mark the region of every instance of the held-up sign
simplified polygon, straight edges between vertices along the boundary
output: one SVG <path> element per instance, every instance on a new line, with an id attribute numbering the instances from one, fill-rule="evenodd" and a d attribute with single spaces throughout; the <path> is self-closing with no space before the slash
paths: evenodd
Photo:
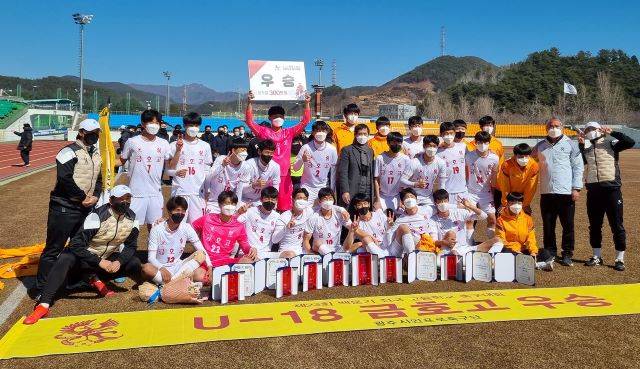
<path id="1" fill-rule="evenodd" d="M 249 60 L 248 62 L 250 89 L 253 93 L 256 101 L 279 101 L 304 100 L 306 89 L 306 80 L 304 62 L 296 61 L 271 61 Z"/>

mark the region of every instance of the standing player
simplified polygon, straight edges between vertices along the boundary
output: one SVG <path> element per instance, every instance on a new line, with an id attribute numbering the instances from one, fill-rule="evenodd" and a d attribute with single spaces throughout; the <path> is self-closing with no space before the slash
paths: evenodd
<path id="1" fill-rule="evenodd" d="M 261 205 L 250 207 L 243 215 L 239 216 L 238 221 L 244 224 L 249 243 L 251 245 L 257 249 L 257 255 L 258 259 L 262 259 L 272 257 L 271 252 L 271 248 L 273 244 L 273 237 L 279 215 L 275 210 L 278 199 L 278 191 L 274 186 L 269 186 L 262 189 L 260 197 Z"/>
<path id="2" fill-rule="evenodd" d="M 180 139 L 170 144 L 170 151 L 173 158 L 168 171 L 169 176 L 173 177 L 172 184 L 172 196 L 180 196 L 188 201 L 187 221 L 191 223 L 200 217 L 204 215 L 205 204 L 203 184 L 212 164 L 212 157 L 210 145 L 206 142 L 197 138 L 203 118 L 198 113 L 192 112 L 187 114 L 183 118 L 183 122 L 186 132 L 184 139 Z"/>
<path id="3" fill-rule="evenodd" d="M 402 145 L 404 153 L 411 158 L 413 158 L 417 156 L 424 151 L 422 136 L 422 131 L 423 121 L 420 116 L 413 116 L 408 120 L 409 136 L 405 138 Z"/>
<path id="4" fill-rule="evenodd" d="M 302 248 L 303 237 L 306 224 L 313 213 L 313 211 L 308 200 L 309 194 L 305 188 L 299 188 L 294 190 L 293 197 L 293 206 L 292 210 L 285 211 L 280 216 L 276 224 L 276 229 L 273 236 L 273 243 L 279 243 L 279 257 L 290 258 L 303 253 Z"/>
<path id="5" fill-rule="evenodd" d="M 260 205 L 260 195 L 263 188 L 270 186 L 278 188 L 282 178 L 280 168 L 276 162 L 272 160 L 276 146 L 272 140 L 269 139 L 258 142 L 258 157 L 251 159 L 244 164 L 244 168 L 240 177 L 239 187 L 238 191 L 242 193 L 241 201 L 246 211 L 247 206 L 256 205 Z"/>
<path id="6" fill-rule="evenodd" d="M 171 150 L 168 142 L 156 136 L 160 127 L 161 116 L 159 112 L 151 109 L 144 111 L 141 116 L 143 130 L 140 135 L 132 137 L 127 141 L 121 154 L 121 160 L 124 165 L 128 161 L 129 186 L 132 193 L 131 209 L 134 213 L 139 224 L 147 224 L 149 231 L 154 222 L 162 217 L 163 201 L 161 189 L 161 181 L 165 162 L 170 167 Z M 182 142 L 176 147 L 181 150 Z"/>
<path id="7" fill-rule="evenodd" d="M 320 120 L 313 123 L 311 136 L 313 140 L 303 146 L 298 154 L 293 170 L 299 170 L 304 164 L 304 169 L 301 180 L 301 186 L 305 188 L 309 193 L 308 201 L 314 204 L 318 196 L 318 192 L 321 188 L 328 187 L 335 189 L 337 157 L 337 151 L 335 147 L 325 142 L 325 140 L 330 129 L 326 122 Z"/>
<path id="8" fill-rule="evenodd" d="M 312 215 L 306 224 L 303 241 L 303 248 L 306 253 L 316 252 L 322 255 L 332 252 L 339 251 L 344 251 L 340 245 L 341 231 L 343 226 L 348 228 L 351 224 L 349 214 L 344 208 L 334 205 L 335 201 L 335 197 L 333 191 L 329 188 L 322 188 L 318 194 L 318 199 L 320 203 L 320 209 Z M 309 242 L 313 236 L 313 245 Z"/>
<path id="9" fill-rule="evenodd" d="M 211 171 L 205 180 L 204 188 L 206 207 L 206 212 L 213 213 L 220 213 L 217 200 L 219 194 L 224 191 L 233 191 L 240 199 L 242 193 L 239 185 L 244 168 L 246 164 L 245 161 L 248 155 L 247 151 L 248 145 L 244 139 L 238 137 L 233 139 L 230 146 L 230 151 L 229 155 L 221 155 L 217 157 L 212 167 Z"/>
<path id="10" fill-rule="evenodd" d="M 487 214 L 487 237 L 490 238 L 494 237 L 496 220 L 492 187 L 496 180 L 499 164 L 499 160 L 498 156 L 489 150 L 490 134 L 484 131 L 476 132 L 475 139 L 475 150 L 467 152 L 466 157 L 466 162 L 468 177 L 468 184 L 469 200 Z M 470 227 L 473 228 L 472 222 Z M 470 229 L 468 224 L 467 229 Z"/>
<path id="11" fill-rule="evenodd" d="M 423 152 L 412 159 L 410 164 L 402 175 L 402 184 L 406 186 L 414 189 L 417 194 L 417 200 L 421 213 L 426 214 L 429 218 L 433 213 L 433 201 L 432 194 L 437 182 L 438 188 L 445 188 L 445 183 L 447 179 L 447 170 L 445 162 L 436 155 L 438 148 L 439 141 L 437 136 L 433 135 L 426 135 L 423 140 Z"/>
<path id="12" fill-rule="evenodd" d="M 389 147 L 387 137 L 389 134 L 391 129 L 390 126 L 391 124 L 389 118 L 382 116 L 377 119 L 375 123 L 377 131 L 373 138 L 370 139 L 367 144 L 372 149 L 374 153 L 374 158 L 380 155 L 384 152 L 389 150 Z"/>
<path id="13" fill-rule="evenodd" d="M 396 211 L 399 205 L 398 196 L 401 186 L 401 178 L 403 173 L 410 165 L 410 158 L 401 153 L 403 136 L 397 132 L 392 132 L 388 134 L 387 139 L 389 150 L 383 153 L 375 158 L 375 169 L 374 173 L 376 186 L 376 196 L 382 210 L 390 209 Z"/>
<path id="14" fill-rule="evenodd" d="M 467 149 L 465 142 L 454 142 L 456 131 L 453 123 L 449 122 L 443 122 L 440 126 L 440 134 L 443 141 L 437 152 L 438 157 L 445 161 L 448 171 L 448 176 L 444 187 L 449 194 L 451 203 L 456 203 L 461 199 L 467 197 L 467 191 L 465 167 L 465 157 Z"/>

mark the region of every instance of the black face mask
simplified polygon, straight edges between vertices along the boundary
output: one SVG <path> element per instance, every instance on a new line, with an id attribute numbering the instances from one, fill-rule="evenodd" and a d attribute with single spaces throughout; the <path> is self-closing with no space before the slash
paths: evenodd
<path id="1" fill-rule="evenodd" d="M 218 136 L 224 136 L 224 131 L 218 131 Z"/>
<path id="2" fill-rule="evenodd" d="M 292 149 L 291 151 L 293 155 L 297 155 L 299 152 L 301 148 L 301 145 L 299 144 L 294 144 L 292 145 Z"/>
<path id="3" fill-rule="evenodd" d="M 130 202 L 124 201 L 120 201 L 122 202 L 111 202 L 111 206 L 113 210 L 119 214 L 123 214 L 126 213 L 130 206 Z"/>
<path id="4" fill-rule="evenodd" d="M 268 165 L 271 160 L 272 160 L 272 156 L 270 155 L 260 155 L 260 158 L 262 162 L 264 165 Z"/>
<path id="5" fill-rule="evenodd" d="M 277 205 L 273 202 L 269 201 L 262 203 L 263 208 L 268 211 L 272 211 L 275 207 Z"/>
<path id="6" fill-rule="evenodd" d="M 397 153 L 400 152 L 401 148 L 401 144 L 394 143 L 394 144 L 389 145 L 390 149 L 393 153 Z"/>
<path id="7" fill-rule="evenodd" d="M 98 133 L 92 132 L 86 132 L 84 135 L 83 139 L 85 143 L 89 146 L 96 144 L 98 141 L 99 137 Z"/>
<path id="8" fill-rule="evenodd" d="M 466 133 L 467 132 L 455 132 L 455 138 L 460 139 L 464 138 Z"/>
<path id="9" fill-rule="evenodd" d="M 184 218 L 186 214 L 184 213 L 172 213 L 171 215 L 171 219 L 174 223 L 178 224 L 181 223 Z"/>
<path id="10" fill-rule="evenodd" d="M 363 216 L 369 213 L 369 208 L 365 207 L 357 209 L 357 213 L 359 216 Z"/>

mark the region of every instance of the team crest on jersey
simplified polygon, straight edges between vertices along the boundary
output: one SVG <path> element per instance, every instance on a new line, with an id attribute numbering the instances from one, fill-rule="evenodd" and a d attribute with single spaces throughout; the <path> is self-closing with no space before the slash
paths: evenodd
<path id="1" fill-rule="evenodd" d="M 124 335 L 118 332 L 117 328 L 119 324 L 116 320 L 110 319 L 97 323 L 95 319 L 92 320 L 80 321 L 63 327 L 54 338 L 60 341 L 63 345 L 72 346 L 88 346 L 110 340 L 118 339 Z"/>

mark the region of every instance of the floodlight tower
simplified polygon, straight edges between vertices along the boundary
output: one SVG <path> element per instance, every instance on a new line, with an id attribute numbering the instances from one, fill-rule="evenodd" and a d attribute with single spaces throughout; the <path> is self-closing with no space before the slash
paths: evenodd
<path id="1" fill-rule="evenodd" d="M 170 91 L 169 81 L 170 83 L 171 73 L 168 71 L 164 71 L 163 74 L 164 78 L 165 76 L 167 80 L 167 86 L 166 84 L 167 89 L 166 100 L 166 115 L 169 116 L 170 108 L 170 99 L 169 95 Z"/>
<path id="2" fill-rule="evenodd" d="M 81 115 L 83 111 L 83 94 L 84 90 L 83 85 L 83 71 L 84 33 L 84 26 L 90 23 L 94 15 L 89 15 L 77 13 L 72 15 L 74 22 L 80 26 L 80 39 L 79 62 L 79 76 L 80 80 L 79 99 L 79 110 Z"/>
<path id="3" fill-rule="evenodd" d="M 441 56 L 444 56 L 445 54 L 445 37 L 446 35 L 444 26 L 441 26 L 441 38 L 440 42 Z"/>
<path id="4" fill-rule="evenodd" d="M 317 59 L 313 62 L 315 66 L 318 67 L 318 83 L 312 86 L 314 89 L 315 94 L 314 105 L 315 114 L 318 119 L 321 115 L 321 97 L 324 87 L 322 84 L 322 70 L 325 62 L 321 59 Z"/>

